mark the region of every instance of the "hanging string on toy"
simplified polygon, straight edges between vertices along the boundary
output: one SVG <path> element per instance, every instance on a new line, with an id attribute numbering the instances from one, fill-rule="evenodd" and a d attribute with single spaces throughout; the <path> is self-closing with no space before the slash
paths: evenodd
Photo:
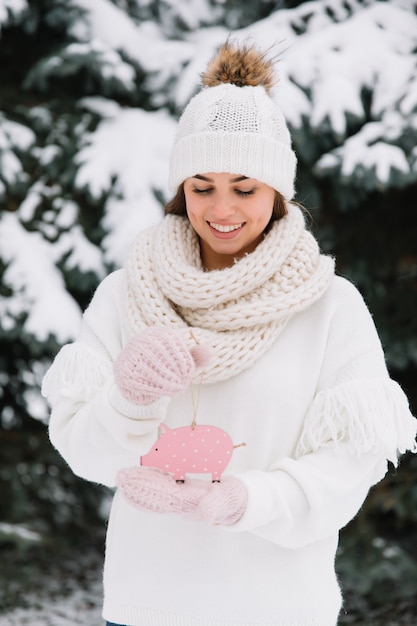
<path id="1" fill-rule="evenodd" d="M 203 378 L 203 374 L 201 374 L 197 389 L 197 398 L 195 397 L 194 392 L 194 384 L 191 385 L 191 396 L 193 411 L 193 419 L 191 425 L 191 430 L 195 430 L 197 423 L 197 414 L 200 397 L 202 382 Z M 190 335 L 195 342 L 198 347 L 201 344 L 195 336 L 192 330 L 190 328 Z"/>

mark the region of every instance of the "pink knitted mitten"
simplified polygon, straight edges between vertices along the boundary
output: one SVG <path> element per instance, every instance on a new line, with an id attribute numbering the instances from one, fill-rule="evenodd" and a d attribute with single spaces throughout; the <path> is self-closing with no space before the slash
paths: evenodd
<path id="1" fill-rule="evenodd" d="M 114 373 L 115 381 L 122 395 L 130 402 L 141 405 L 148 405 L 155 401 L 162 396 L 174 396 L 188 386 L 196 368 L 204 366 L 210 358 L 208 350 L 201 345 L 189 350 L 179 333 L 171 329 L 163 327 L 149 327 L 130 339 L 115 361 L 114 366 Z"/>
<path id="2" fill-rule="evenodd" d="M 224 477 L 220 483 L 211 483 L 203 480 L 193 479 L 188 479 L 183 483 L 177 483 L 172 476 L 156 469 L 137 466 L 119 470 L 116 481 L 119 488 L 130 504 L 142 510 L 158 513 L 182 513 L 197 521 L 204 521 L 214 524 L 232 525 L 241 518 L 247 507 L 247 491 L 242 482 L 233 477 Z"/>
<path id="3" fill-rule="evenodd" d="M 248 496 L 245 485 L 238 479 L 231 476 L 223 477 L 220 482 L 212 483 L 209 490 L 200 500 L 193 515 L 193 519 L 209 522 L 216 525 L 231 525 L 239 521 L 247 508 Z"/>
<path id="4" fill-rule="evenodd" d="M 116 481 L 119 488 L 130 504 L 142 510 L 158 513 L 187 513 L 194 510 L 203 496 L 207 492 L 211 485 L 205 481 L 199 480 L 193 480 L 178 484 L 172 476 L 157 469 L 136 466 L 120 470 L 117 475 Z"/>

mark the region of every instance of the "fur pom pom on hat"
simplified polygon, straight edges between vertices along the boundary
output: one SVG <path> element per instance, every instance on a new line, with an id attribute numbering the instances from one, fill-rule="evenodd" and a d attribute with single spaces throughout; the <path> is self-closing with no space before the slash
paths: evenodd
<path id="1" fill-rule="evenodd" d="M 296 167 L 296 157 L 291 146 L 291 138 L 282 112 L 269 94 L 276 81 L 272 61 L 253 46 L 233 44 L 227 41 L 208 65 L 202 76 L 202 90 L 193 97 L 181 116 L 175 144 L 171 155 L 169 185 L 173 193 L 187 177 L 210 172 L 239 174 L 256 179 L 276 189 L 288 200 L 293 198 Z"/>

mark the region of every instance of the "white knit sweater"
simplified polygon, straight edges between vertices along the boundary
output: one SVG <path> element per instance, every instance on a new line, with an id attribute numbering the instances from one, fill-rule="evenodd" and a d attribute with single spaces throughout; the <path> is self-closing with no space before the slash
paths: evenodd
<path id="1" fill-rule="evenodd" d="M 339 532 L 357 513 L 370 487 L 385 475 L 388 459 L 396 464 L 398 454 L 415 448 L 416 424 L 402 390 L 388 376 L 379 340 L 371 316 L 356 288 L 340 277 L 329 278 L 324 293 L 286 319 L 286 323 L 250 364 L 217 382 L 203 382 L 198 394 L 190 388 L 171 401 L 164 397 L 151 406 L 138 407 L 122 401 L 113 383 L 112 364 L 132 332 L 138 329 L 132 321 L 132 300 L 126 300 L 128 270 L 119 270 L 103 280 L 85 314 L 80 339 L 62 349 L 46 377 L 43 390 L 51 403 L 50 439 L 78 476 L 114 487 L 117 469 L 137 464 L 139 456 L 147 452 L 157 436 L 157 426 L 163 421 L 170 427 L 190 425 L 193 418 L 193 397 L 199 396 L 197 423 L 217 425 L 227 431 L 236 445 L 245 441 L 246 446 L 235 450 L 227 472 L 240 478 L 248 488 L 249 501 L 246 513 L 238 523 L 226 529 L 172 515 L 161 516 L 136 510 L 116 492 L 109 523 L 104 578 L 104 618 L 112 622 L 137 626 L 335 626 L 342 600 L 333 565 Z"/>

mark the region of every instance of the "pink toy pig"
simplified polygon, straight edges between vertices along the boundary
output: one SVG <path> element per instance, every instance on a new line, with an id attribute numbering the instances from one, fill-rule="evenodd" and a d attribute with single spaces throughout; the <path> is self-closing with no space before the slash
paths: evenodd
<path id="1" fill-rule="evenodd" d="M 185 480 L 186 473 L 211 473 L 212 481 L 219 481 L 223 472 L 229 463 L 231 459 L 234 446 L 230 437 L 226 432 L 219 428 L 207 425 L 196 425 L 171 429 L 163 425 L 160 429 L 160 436 L 150 451 L 140 459 L 142 466 L 156 468 L 174 475 L 175 480 Z"/>

